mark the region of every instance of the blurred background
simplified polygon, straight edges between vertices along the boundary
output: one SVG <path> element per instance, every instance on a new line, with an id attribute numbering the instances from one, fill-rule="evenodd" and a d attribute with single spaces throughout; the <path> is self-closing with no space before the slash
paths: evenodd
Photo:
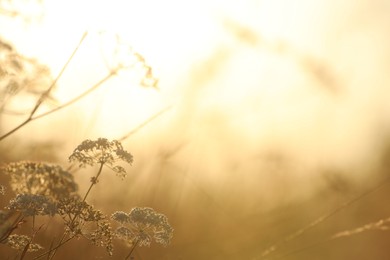
<path id="1" fill-rule="evenodd" d="M 265 0 L 222 1 L 216 0 L 180 1 L 172 0 L 160 1 L 148 0 L 135 2 L 123 1 L 0 0 L 0 136 L 27 118 L 39 96 L 60 72 L 84 33 L 89 32 L 37 115 L 41 114 L 73 99 L 107 76 L 117 65 L 130 64 L 142 56 L 145 66 L 132 66 L 110 77 L 94 91 L 68 107 L 33 121 L 0 142 L 1 162 L 24 160 L 46 161 L 69 166 L 67 159 L 77 145 L 86 139 L 122 139 L 123 147 L 134 155 L 134 165 L 127 168 L 128 176 L 123 182 L 111 172 L 105 172 L 100 183 L 91 193 L 90 202 L 108 214 L 116 210 L 128 211 L 135 206 L 150 207 L 166 215 L 175 230 L 172 243 L 167 249 L 158 245 L 136 249 L 135 259 L 389 259 L 389 231 L 367 227 L 359 232 L 335 238 L 339 232 L 355 229 L 390 217 L 390 208 L 386 206 L 390 190 L 388 175 L 390 139 L 390 48 L 390 0 L 307 1 Z M 105 252 L 81 241 L 75 241 L 57 254 L 59 259 L 107 259 Z M 79 171 L 74 174 L 84 192 L 93 172 Z M 121 259 L 128 250 L 119 242 L 113 259 Z M 151 71 L 159 83 L 144 82 Z M 310 226 L 322 216 L 326 219 Z M 3 247 L 0 253 L 6 255 Z"/>

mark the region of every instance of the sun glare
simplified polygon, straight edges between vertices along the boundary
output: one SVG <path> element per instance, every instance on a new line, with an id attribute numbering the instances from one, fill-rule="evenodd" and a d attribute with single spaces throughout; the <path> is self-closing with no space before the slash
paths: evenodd
<path id="1" fill-rule="evenodd" d="M 99 94 L 105 96 L 104 100 L 98 105 L 94 102 L 103 98 L 86 101 L 84 109 L 89 114 L 98 106 L 102 114 L 102 122 L 117 124 L 120 116 L 130 117 L 135 120 L 129 125 L 139 122 L 162 109 L 174 103 L 172 85 L 175 81 L 178 74 L 190 66 L 191 61 L 202 55 L 218 41 L 218 25 L 207 6 L 206 2 L 183 3 L 182 1 L 141 1 L 137 2 L 119 1 L 46 1 L 45 6 L 45 17 L 39 26 L 34 27 L 34 38 L 27 46 L 25 42 L 20 44 L 21 49 L 27 49 L 51 67 L 54 75 L 58 73 L 85 31 L 89 33 L 61 79 L 56 93 L 60 101 L 65 102 L 87 87 L 102 78 L 112 69 L 113 63 L 120 61 L 125 63 L 134 60 L 134 55 L 141 55 L 159 81 L 160 91 L 150 91 L 146 89 L 137 87 L 137 80 L 142 81 L 140 73 L 130 69 L 107 82 L 108 90 L 102 90 Z M 136 116 L 132 113 L 127 112 L 137 110 Z M 128 128 L 127 123 L 124 127 Z"/>
<path id="2" fill-rule="evenodd" d="M 311 1 L 307 0 L 163 0 L 16 0 L 0 1 L 0 101 L 2 161 L 24 160 L 53 161 L 66 165 L 72 150 L 74 162 L 93 163 L 99 170 L 95 178 L 81 174 L 72 166 L 68 167 L 80 181 L 80 187 L 98 186 L 91 194 L 91 201 L 109 213 L 117 206 L 126 210 L 115 215 L 119 222 L 141 213 L 166 221 L 148 206 L 165 213 L 174 229 L 173 247 L 137 249 L 138 238 L 132 241 L 136 259 L 260 259 L 289 256 L 289 252 L 298 252 L 291 259 L 344 259 L 348 258 L 388 259 L 389 250 L 373 255 L 385 237 L 372 234 L 337 243 L 334 234 L 342 230 L 362 226 L 356 233 L 389 223 L 385 185 L 375 187 L 388 170 L 390 120 L 389 95 L 390 39 L 388 30 L 390 6 L 382 0 Z M 127 179 L 117 183 L 105 172 L 110 168 L 123 175 L 122 168 L 113 165 L 120 156 L 130 161 L 130 153 L 134 155 L 134 165 L 126 165 Z M 33 224 L 27 232 L 33 236 L 21 250 L 21 259 L 26 254 L 35 235 L 40 236 L 47 228 L 39 228 L 29 221 L 13 221 L 12 231 L 19 231 L 19 223 Z M 58 242 L 58 246 L 47 240 L 54 251 L 63 243 L 71 249 L 63 252 L 64 260 L 78 254 L 83 245 Z M 4 4 L 13 4 L 24 13 L 5 13 Z M 85 251 L 80 258 L 100 257 L 96 251 Z M 170 240 L 172 230 L 165 225 L 165 235 Z M 44 92 L 52 82 L 56 83 L 49 95 Z M 133 205 L 141 206 L 132 213 L 127 210 Z M 381 225 L 363 225 L 381 219 Z M 93 238 L 99 234 L 89 233 L 84 238 Z M 356 254 L 356 248 L 367 251 L 360 255 Z M 24 15 L 40 17 L 24 20 Z M 48 257 L 61 256 L 47 251 Z M 98 225 L 102 232 L 109 226 Z M 101 172 L 103 185 L 97 181 Z M 5 192 L 0 182 L 0 195 Z M 69 223 L 73 226 L 76 214 Z"/>
<path id="3" fill-rule="evenodd" d="M 237 75 L 239 87 L 232 86 L 224 91 L 224 101 L 241 94 L 260 90 L 284 92 L 284 88 L 267 88 L 264 83 L 255 90 L 250 86 L 255 79 L 250 79 L 243 75 L 247 66 L 247 59 L 237 58 L 241 56 L 232 40 L 232 35 L 226 34 L 225 21 L 238 22 L 239 26 L 249 28 L 258 40 L 272 42 L 285 32 L 294 35 L 293 28 L 283 28 L 283 19 L 276 18 L 281 4 L 267 2 L 265 6 L 255 1 L 245 1 L 238 7 L 235 1 L 199 1 L 185 2 L 176 0 L 162 1 L 154 1 L 150 0 L 134 2 L 122 1 L 57 1 L 44 2 L 45 18 L 25 34 L 16 36 L 16 38 L 30 37 L 32 41 L 17 41 L 21 51 L 27 50 L 51 68 L 54 76 L 59 72 L 84 33 L 89 32 L 87 36 L 59 82 L 56 94 L 59 101 L 65 102 L 104 77 L 113 67 L 115 62 L 131 62 L 135 55 L 141 55 L 158 80 L 160 91 L 155 92 L 137 87 L 140 75 L 130 69 L 105 84 L 109 90 L 98 91 L 96 98 L 87 99 L 83 109 L 89 114 L 98 107 L 102 114 L 101 122 L 111 122 L 107 125 L 118 125 L 121 116 L 130 117 L 135 121 L 124 125 L 126 128 L 168 106 L 174 105 L 178 102 L 177 98 L 186 88 L 177 84 L 189 84 L 184 79 L 194 64 L 207 60 L 209 55 L 222 47 L 232 53 L 225 57 L 227 62 L 234 61 L 232 76 Z M 273 60 L 273 56 L 260 54 L 261 63 L 266 65 Z M 215 88 L 211 86 L 211 90 L 206 92 L 221 91 L 219 87 Z M 248 75 L 256 75 L 256 71 L 250 71 Z M 137 110 L 137 115 L 126 113 Z M 208 100 L 214 94 L 203 97 Z M 102 100 L 100 104 L 96 104 L 95 100 Z M 217 82 L 221 87 L 224 83 L 218 81 Z M 259 65 L 259 74 L 263 65 Z M 252 68 L 258 66 L 251 63 Z M 253 57 L 257 57 L 255 51 Z"/>

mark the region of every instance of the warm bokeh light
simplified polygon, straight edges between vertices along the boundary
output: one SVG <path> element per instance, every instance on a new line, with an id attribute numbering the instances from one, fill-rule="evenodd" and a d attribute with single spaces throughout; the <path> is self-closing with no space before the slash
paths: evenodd
<path id="1" fill-rule="evenodd" d="M 118 64 L 135 65 L 121 71 L 84 98 L 72 105 L 26 126 L 15 135 L 15 140 L 25 138 L 35 145 L 51 142 L 61 147 L 56 153 L 58 162 L 66 164 L 66 157 L 81 140 L 105 137 L 110 139 L 121 138 L 133 130 L 138 130 L 123 141 L 125 147 L 134 154 L 135 162 L 125 182 L 107 177 L 109 190 L 94 193 L 94 203 L 104 206 L 152 206 L 165 213 L 172 222 L 175 230 L 173 245 L 165 249 L 139 250 L 135 259 L 266 259 L 260 256 L 267 248 L 378 183 L 386 173 L 390 127 L 389 85 L 390 3 L 382 0 L 345 1 L 269 0 L 220 1 L 216 0 L 181 1 L 177 0 L 111 1 L 46 0 L 42 4 L 44 14 L 40 20 L 29 23 L 10 17 L 0 17 L 0 37 L 12 44 L 24 55 L 35 58 L 50 68 L 54 78 L 59 73 L 84 33 L 88 34 L 58 82 L 57 87 L 52 94 L 57 105 L 65 103 L 106 77 Z M 381 245 L 390 240 L 388 234 L 372 234 L 306 251 L 282 259 L 369 259 L 389 257 Z M 390 191 L 389 187 L 378 196 L 369 198 L 338 218 L 313 231 L 315 241 L 322 241 L 334 233 L 388 217 L 383 198 Z M 280 255 L 313 243 L 309 236 L 280 249 Z M 149 65 L 158 81 L 157 87 L 141 85 L 145 70 Z M 1 132 L 11 128 L 21 119 L 12 115 L 2 115 Z M 25 111 L 33 101 L 22 99 L 12 105 L 13 109 Z M 16 158 L 22 159 L 30 153 L 15 150 Z M 38 147 L 29 154 L 38 160 L 41 154 Z M 365 252 L 352 253 L 353 249 L 368 244 Z M 23 142 L 19 140 L 16 148 L 23 150 Z M 78 178 L 88 183 L 89 176 Z M 143 57 L 145 64 L 136 62 Z M 41 112 L 54 104 L 48 104 Z"/>

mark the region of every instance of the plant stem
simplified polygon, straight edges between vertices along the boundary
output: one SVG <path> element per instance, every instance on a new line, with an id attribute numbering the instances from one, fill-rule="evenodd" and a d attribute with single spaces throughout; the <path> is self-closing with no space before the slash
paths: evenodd
<path id="1" fill-rule="evenodd" d="M 33 258 L 33 260 L 35 260 L 43 257 L 51 253 L 56 250 L 63 245 L 68 242 L 72 239 L 75 238 L 73 237 L 75 236 L 71 237 L 65 240 L 61 239 L 60 243 L 56 246 L 52 248 L 48 251 L 39 255 L 38 256 Z M 51 257 L 48 257 L 48 259 L 51 259 Z"/>
<path id="2" fill-rule="evenodd" d="M 138 244 L 139 242 L 139 240 L 137 240 L 135 244 L 133 246 L 129 253 L 125 258 L 125 260 L 129 259 L 131 256 L 134 250 Z"/>
<path id="3" fill-rule="evenodd" d="M 105 82 L 112 77 L 115 73 L 111 72 L 105 76 L 96 83 L 91 87 L 87 90 L 80 94 L 76 97 L 65 103 L 49 111 L 43 113 L 39 115 L 34 116 L 31 120 L 32 121 L 46 116 L 57 111 L 66 107 L 74 103 L 88 95 L 99 87 Z"/>
<path id="4" fill-rule="evenodd" d="M 6 229 L 2 235 L 1 233 L 0 239 L 0 243 L 3 243 L 12 233 L 15 229 L 17 229 L 19 224 L 23 221 L 24 217 L 20 212 L 18 215 L 7 230 Z M 6 217 L 11 219 L 12 215 L 10 215 Z"/>
<path id="5" fill-rule="evenodd" d="M 98 181 L 98 179 L 102 171 L 103 165 L 104 167 L 104 162 L 101 162 L 100 165 L 99 170 L 95 177 L 95 178 L 92 182 L 83 199 L 83 203 L 85 201 L 90 192 L 92 188 Z"/>
<path id="6" fill-rule="evenodd" d="M 51 253 L 49 252 L 54 252 L 47 258 L 52 259 L 53 259 L 57 251 L 57 249 L 65 243 L 72 239 L 73 239 L 74 236 L 73 236 L 68 239 L 64 241 L 66 234 L 66 232 L 65 232 L 60 240 L 60 241 L 56 247 L 42 255 L 38 256 L 40 257 Z M 86 193 L 82 201 L 84 203 L 89 194 L 93 186 L 96 184 L 101 173 L 104 165 L 104 163 L 102 162 L 96 175 L 94 180 L 91 184 Z M 72 219 L 70 223 L 70 225 L 71 227 L 78 216 L 78 214 L 75 214 Z"/>
<path id="7" fill-rule="evenodd" d="M 144 127 L 157 118 L 172 108 L 172 106 L 169 106 L 161 110 L 155 114 L 150 117 L 145 121 L 129 132 L 125 134 L 125 135 L 118 139 L 117 140 L 122 142 L 130 136 L 134 134 L 139 130 Z"/>
<path id="8" fill-rule="evenodd" d="M 80 41 L 66 62 L 57 76 L 54 80 L 50 85 L 46 91 L 42 93 L 35 105 L 31 111 L 27 119 L 17 126 L 5 134 L 1 136 L 0 137 L 0 141 L 4 139 L 18 130 L 27 124 L 35 119 L 34 115 L 43 102 L 47 97 L 50 93 L 68 66 L 70 62 L 74 57 L 82 43 L 85 39 L 87 35 L 86 31 L 81 38 Z"/>

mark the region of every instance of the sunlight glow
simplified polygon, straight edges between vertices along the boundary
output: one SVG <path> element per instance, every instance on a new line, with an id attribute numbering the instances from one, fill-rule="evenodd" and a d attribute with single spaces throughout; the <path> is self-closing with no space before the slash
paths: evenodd
<path id="1" fill-rule="evenodd" d="M 47 83 L 35 82 L 41 92 L 35 89 L 7 104 L 17 111 L 28 111 L 23 115 L 12 115 L 0 112 L 3 132 L 22 122 L 23 127 L 3 145 L 4 160 L 48 157 L 66 165 L 70 153 L 82 140 L 100 138 L 119 139 L 134 156 L 134 164 L 129 169 L 128 180 L 113 183 L 114 175 L 103 175 L 109 186 L 108 191 L 95 192 L 92 201 L 109 207 L 139 204 L 160 208 L 173 220 L 175 232 L 172 250 L 162 252 L 145 250 L 145 259 L 261 259 L 261 251 L 270 244 L 275 236 L 286 242 L 284 235 L 318 217 L 360 194 L 368 194 L 366 187 L 388 175 L 390 136 L 389 76 L 390 54 L 390 6 L 387 0 L 335 0 L 321 1 L 299 0 L 199 0 L 195 1 L 171 0 L 82 0 L 44 0 L 44 16 L 32 22 L 0 16 L 0 47 L 31 57 L 48 66 L 53 79 L 59 74 L 80 41 L 84 39 L 50 95 L 50 100 L 37 110 L 37 114 L 54 109 L 85 93 L 80 100 L 29 125 L 23 124 Z M 325 226 L 313 231 L 315 238 L 326 240 L 340 223 L 356 224 L 362 219 L 354 209 Z M 386 207 L 381 203 L 387 190 L 378 190 L 377 196 L 363 203 L 376 210 L 367 210 L 363 217 L 384 217 Z M 341 243 L 337 254 L 327 248 L 336 244 L 328 245 L 312 252 L 326 252 L 325 257 L 344 255 L 345 247 Z M 372 254 L 374 250 L 368 249 L 364 259 L 390 259 Z M 2 75 L 20 74 L 0 67 Z M 78 175 L 87 185 L 90 179 L 88 175 Z M 29 89 L 22 76 L 18 84 Z M 369 239 L 363 239 L 361 248 L 365 249 Z M 4 80 L 3 88 L 7 90 L 10 81 Z M 310 245 L 313 241 L 302 236 L 303 241 Z M 277 251 L 275 257 L 283 256 L 284 251 Z M 295 259 L 316 259 L 312 257 L 299 257 Z M 374 238 L 370 246 L 380 241 Z M 32 8 L 30 13 L 40 12 Z"/>
<path id="2" fill-rule="evenodd" d="M 361 127 L 362 131 L 353 135 L 346 134 L 352 129 L 371 120 L 367 117 L 353 121 L 347 130 L 342 123 L 358 106 L 371 107 L 371 101 L 384 91 L 369 91 L 359 82 L 367 82 L 377 77 L 375 72 L 354 69 L 356 62 L 350 62 L 359 58 L 375 66 L 380 52 L 353 55 L 354 49 L 345 49 L 351 42 L 350 38 L 337 38 L 341 33 L 335 29 L 335 23 L 327 21 L 329 16 L 336 21 L 343 21 L 346 10 L 353 12 L 363 7 L 356 5 L 351 10 L 346 2 L 334 9 L 333 2 L 316 3 L 302 0 L 293 3 L 281 0 L 269 1 L 246 0 L 239 5 L 234 1 L 156 1 L 150 0 L 134 2 L 124 1 L 56 1 L 45 2 L 46 15 L 41 23 L 33 25 L 23 34 L 14 34 L 18 48 L 23 52 L 30 53 L 51 67 L 54 76 L 58 73 L 78 42 L 82 34 L 87 31 L 88 35 L 60 81 L 55 94 L 58 101 L 63 103 L 78 95 L 103 78 L 119 64 L 135 64 L 135 66 L 116 75 L 73 108 L 81 118 L 87 118 L 85 131 L 93 135 L 119 136 L 140 124 L 148 118 L 169 106 L 175 106 L 176 120 L 164 122 L 173 128 L 181 128 L 182 124 L 194 125 L 209 124 L 214 128 L 242 137 L 248 146 L 254 140 L 267 146 L 279 145 L 308 162 L 307 155 L 321 147 L 318 157 L 328 156 L 339 163 L 349 163 L 357 157 L 364 157 L 364 151 L 368 151 L 369 142 L 360 142 L 361 148 L 346 153 L 336 148 L 338 142 L 344 141 L 344 146 L 357 146 L 356 141 L 372 134 L 372 129 Z M 141 83 L 145 67 L 140 66 L 136 59 L 145 60 L 145 64 L 158 80 L 158 88 L 144 88 Z M 365 39 L 360 32 L 354 32 L 354 44 L 376 44 L 377 41 Z M 197 133 L 204 138 L 211 129 L 207 127 Z M 352 92 L 351 85 L 363 92 Z M 305 149 L 301 149 L 302 139 L 306 143 Z M 312 164 L 321 159 L 313 157 Z M 345 29 L 351 24 L 345 23 Z M 329 140 L 325 144 L 320 140 Z"/>

